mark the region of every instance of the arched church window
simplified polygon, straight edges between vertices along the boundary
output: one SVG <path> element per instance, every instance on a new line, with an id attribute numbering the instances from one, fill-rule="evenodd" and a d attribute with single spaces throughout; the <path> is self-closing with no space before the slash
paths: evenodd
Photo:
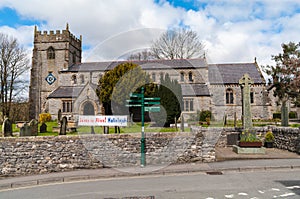
<path id="1" fill-rule="evenodd" d="M 163 79 L 164 75 L 164 73 L 162 71 L 160 74 L 160 79 Z"/>
<path id="2" fill-rule="evenodd" d="M 184 82 L 184 75 L 185 77 L 184 72 L 181 72 L 180 75 L 180 81 L 183 82 Z"/>
<path id="3" fill-rule="evenodd" d="M 72 75 L 71 81 L 72 79 L 73 84 L 77 84 L 77 79 L 76 75 Z"/>
<path id="4" fill-rule="evenodd" d="M 84 75 L 80 75 L 80 83 L 83 84 L 85 83 L 85 80 Z"/>
<path id="5" fill-rule="evenodd" d="M 234 94 L 232 89 L 231 88 L 227 88 L 229 89 L 226 89 L 226 104 L 234 104 Z"/>
<path id="6" fill-rule="evenodd" d="M 254 102 L 254 92 L 251 88 L 250 95 L 250 103 L 253 104 Z"/>
<path id="7" fill-rule="evenodd" d="M 48 48 L 47 53 L 47 58 L 50 59 L 55 59 L 55 51 L 53 47 L 52 46 Z"/>
<path id="8" fill-rule="evenodd" d="M 192 82 L 193 82 L 193 73 L 191 72 L 189 72 L 188 77 L 189 77 L 189 81 Z"/>
<path id="9" fill-rule="evenodd" d="M 156 74 L 154 73 L 152 73 L 152 79 L 155 83 L 156 79 Z"/>

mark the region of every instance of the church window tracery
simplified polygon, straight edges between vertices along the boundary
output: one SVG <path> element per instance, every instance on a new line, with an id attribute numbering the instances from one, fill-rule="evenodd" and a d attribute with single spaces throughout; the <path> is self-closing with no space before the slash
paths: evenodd
<path id="1" fill-rule="evenodd" d="M 48 48 L 47 53 L 47 58 L 50 59 L 55 59 L 55 51 L 53 47 L 52 46 Z"/>
<path id="2" fill-rule="evenodd" d="M 232 89 L 231 88 L 227 88 L 229 89 L 226 89 L 226 104 L 234 104 L 234 94 Z"/>

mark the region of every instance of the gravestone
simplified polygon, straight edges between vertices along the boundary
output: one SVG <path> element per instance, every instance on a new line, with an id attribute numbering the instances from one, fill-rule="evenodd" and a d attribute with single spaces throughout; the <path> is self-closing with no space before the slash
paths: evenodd
<path id="1" fill-rule="evenodd" d="M 21 137 L 26 136 L 31 136 L 31 128 L 27 122 L 26 121 L 20 129 L 20 135 Z"/>
<path id="2" fill-rule="evenodd" d="M 226 126 L 227 124 L 227 115 L 228 114 L 224 113 L 223 120 L 223 126 Z"/>
<path id="3" fill-rule="evenodd" d="M 42 123 L 40 127 L 40 133 L 44 133 L 47 132 L 47 125 L 44 123 Z"/>
<path id="4" fill-rule="evenodd" d="M 2 133 L 4 137 L 14 136 L 13 135 L 12 128 L 12 124 L 10 120 L 8 119 L 10 118 L 5 117 L 5 118 L 3 122 L 2 129 Z"/>
<path id="5" fill-rule="evenodd" d="M 245 131 L 249 131 L 253 127 L 252 120 L 251 108 L 250 95 L 250 87 L 252 83 L 253 85 L 253 81 L 248 74 L 244 74 L 242 78 L 239 81 L 242 91 L 242 112 L 243 124 L 243 128 Z"/>
<path id="6" fill-rule="evenodd" d="M 58 123 L 59 125 L 62 118 L 61 108 L 60 110 L 59 108 L 58 113 L 58 121 L 57 119 Z"/>
<path id="7" fill-rule="evenodd" d="M 38 121 L 36 119 L 32 119 L 29 123 L 30 128 L 31 132 L 30 131 L 30 136 L 37 136 L 38 134 Z"/>
<path id="8" fill-rule="evenodd" d="M 234 126 L 236 129 L 237 125 L 237 115 L 235 111 L 234 113 Z"/>
<path id="9" fill-rule="evenodd" d="M 182 112 L 181 115 L 181 121 L 180 126 L 181 132 L 184 132 L 184 116 Z"/>
<path id="10" fill-rule="evenodd" d="M 67 127 L 67 118 L 64 116 L 61 121 L 60 131 L 59 135 L 66 135 Z"/>

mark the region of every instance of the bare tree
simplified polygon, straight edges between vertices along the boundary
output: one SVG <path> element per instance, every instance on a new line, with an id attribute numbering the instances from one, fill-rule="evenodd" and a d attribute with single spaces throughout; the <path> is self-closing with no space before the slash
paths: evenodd
<path id="1" fill-rule="evenodd" d="M 155 59 L 155 57 L 151 51 L 149 50 L 143 50 L 143 51 L 131 54 L 128 58 L 127 60 L 131 61 L 136 60 L 142 61 L 151 60 Z"/>
<path id="2" fill-rule="evenodd" d="M 13 100 L 17 96 L 27 87 L 26 81 L 20 76 L 29 70 L 29 60 L 27 57 L 26 51 L 19 45 L 16 39 L 7 35 L 0 33 L 0 102 L 1 106 L 0 111 L 2 113 L 2 117 L 7 116 L 9 117 Z"/>
<path id="3" fill-rule="evenodd" d="M 202 56 L 204 47 L 199 38 L 196 32 L 192 31 L 193 30 L 182 29 L 178 29 L 176 30 L 169 30 L 162 34 L 157 40 L 153 41 L 151 48 L 151 54 L 157 59 L 181 59 L 198 58 Z"/>

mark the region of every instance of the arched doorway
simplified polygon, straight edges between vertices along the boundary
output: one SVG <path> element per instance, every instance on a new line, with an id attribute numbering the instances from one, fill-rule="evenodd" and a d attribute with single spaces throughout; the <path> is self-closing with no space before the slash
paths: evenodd
<path id="1" fill-rule="evenodd" d="M 95 115 L 94 107 L 92 103 L 90 102 L 86 102 L 84 105 L 83 111 L 83 115 Z"/>

